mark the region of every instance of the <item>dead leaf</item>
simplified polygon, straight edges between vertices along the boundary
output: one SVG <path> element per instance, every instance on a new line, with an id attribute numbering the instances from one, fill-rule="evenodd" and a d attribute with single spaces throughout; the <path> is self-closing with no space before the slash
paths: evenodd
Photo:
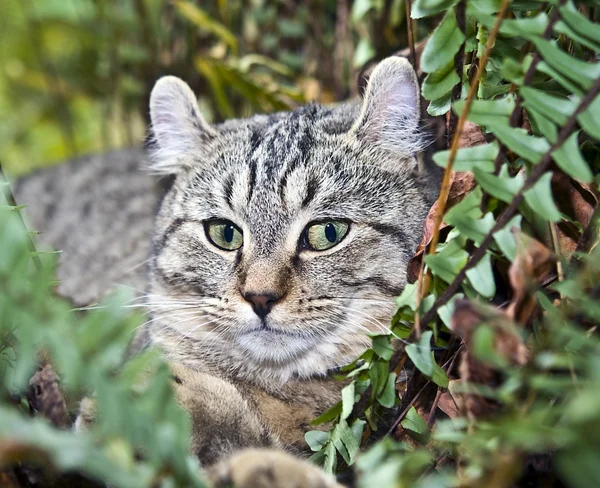
<path id="1" fill-rule="evenodd" d="M 441 394 L 438 404 L 438 408 L 446 414 L 449 418 L 454 419 L 460 417 L 459 402 L 453 396 L 449 391 Z"/>
<path id="2" fill-rule="evenodd" d="M 409 262 L 407 269 L 407 277 L 409 282 L 414 282 L 418 279 L 422 256 L 425 250 L 430 243 L 433 235 L 435 222 L 438 211 L 438 202 L 436 201 L 429 211 L 424 224 L 422 239 L 414 255 Z M 447 204 L 446 211 L 453 206 L 460 202 L 475 186 L 475 181 L 472 173 L 466 172 L 453 172 L 451 178 L 451 187 Z M 444 229 L 449 226 L 442 222 L 440 230 Z"/>
<path id="3" fill-rule="evenodd" d="M 513 293 L 513 297 L 506 311 L 507 316 L 516 322 L 525 325 L 529 320 L 538 303 L 533 295 L 541 283 L 549 282 L 553 277 L 555 272 L 556 256 L 543 244 L 517 229 L 512 229 L 517 245 L 517 254 L 509 270 L 509 278 Z"/>
<path id="4" fill-rule="evenodd" d="M 463 401 L 461 407 L 469 418 L 473 419 L 488 416 L 498 409 L 497 403 L 477 393 L 477 385 L 484 385 L 490 387 L 498 386 L 502 378 L 502 373 L 490 364 L 476 357 L 472 349 L 474 333 L 484 323 L 494 331 L 494 350 L 497 355 L 510 363 L 522 366 L 529 360 L 529 352 L 512 320 L 500 310 L 487 305 L 471 302 L 467 300 L 456 300 L 451 325 L 453 332 L 463 339 L 466 349 L 462 354 L 459 369 L 460 379 L 464 386 L 468 384 L 472 392 L 462 394 Z"/>
<path id="5" fill-rule="evenodd" d="M 582 228 L 571 222 L 563 221 L 557 224 L 557 229 L 559 249 L 561 255 L 569 259 L 577 247 L 582 232 L 589 224 L 592 215 L 599 202 L 597 186 L 593 184 L 585 184 L 572 179 L 560 172 L 554 172 L 552 179 L 552 189 L 556 204 L 560 211 L 567 216 L 573 221 L 581 224 Z"/>
<path id="6" fill-rule="evenodd" d="M 39 371 L 33 375 L 30 381 L 30 385 L 33 393 L 31 401 L 34 408 L 50 421 L 54 426 L 64 428 L 70 426 L 70 419 L 64 395 L 58 378 L 51 365 L 47 364 Z"/>

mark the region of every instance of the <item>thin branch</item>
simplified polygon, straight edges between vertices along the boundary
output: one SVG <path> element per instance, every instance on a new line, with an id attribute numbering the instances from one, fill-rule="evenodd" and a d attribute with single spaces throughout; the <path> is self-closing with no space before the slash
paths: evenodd
<path id="1" fill-rule="evenodd" d="M 428 380 L 423 386 L 415 395 L 410 401 L 406 407 L 402 410 L 401 414 L 397 417 L 392 425 L 386 434 L 385 438 L 386 437 L 393 433 L 400 423 L 405 417 L 410 409 L 419 398 L 425 390 L 431 383 L 431 380 Z M 463 349 L 465 345 L 461 345 L 454 354 L 442 367 L 448 374 L 451 370 L 457 357 Z"/>
<path id="2" fill-rule="evenodd" d="M 484 72 L 498 32 L 510 4 L 510 0 L 503 0 L 501 8 L 496 18 L 495 23 L 487 41 L 485 50 L 480 62 L 477 73 L 472 81 L 453 137 L 447 166 L 445 170 L 440 193 L 437 203 L 438 205 L 437 212 L 433 228 L 434 229 L 428 252 L 430 254 L 434 254 L 439 240 L 440 228 L 447 203 L 451 186 L 451 181 L 452 169 L 456 156 L 462 132 L 483 72 Z M 420 274 L 420 278 L 422 285 L 417 296 L 417 312 L 415 316 L 415 325 L 418 333 L 420 330 L 420 324 L 418 316 L 418 307 L 420 300 L 429 290 L 429 276 L 424 274 L 424 264 L 425 259 L 423 259 Z"/>
<path id="3" fill-rule="evenodd" d="M 415 39 L 414 35 L 413 22 L 411 18 L 411 14 L 412 4 L 411 0 L 405 0 L 406 17 L 407 27 L 408 41 L 410 52 L 411 63 L 414 70 L 417 71 L 417 61 L 415 45 Z"/>
<path id="4" fill-rule="evenodd" d="M 437 393 L 430 410 L 427 420 L 427 424 L 430 429 L 433 424 L 435 416 L 435 412 L 438 404 L 441 397 L 442 392 L 442 388 L 438 386 Z M 453 368 L 457 358 L 464 347 L 461 345 L 451 359 L 448 367 L 446 373 L 449 375 Z"/>
<path id="5" fill-rule="evenodd" d="M 577 108 L 560 131 L 557 140 L 544 155 L 541 160 L 535 167 L 521 189 L 515 196 L 510 204 L 501 214 L 493 227 L 487 234 L 466 264 L 422 319 L 423 323 L 427 323 L 433 320 L 438 309 L 449 301 L 459 288 L 466 277 L 466 272 L 476 266 L 486 253 L 493 240 L 493 235 L 505 226 L 515 213 L 524 198 L 524 193 L 534 186 L 539 179 L 549 168 L 552 162 L 552 152 L 560 148 L 576 127 L 578 117 L 593 101 L 600 91 L 600 79 L 597 79 L 591 89 L 583 99 Z"/>
<path id="6" fill-rule="evenodd" d="M 522 86 L 526 86 L 530 85 L 536 72 L 537 66 L 541 60 L 541 55 L 537 50 L 525 75 Z M 520 95 L 518 95 L 515 101 L 515 105 L 510 117 L 510 126 L 515 128 L 519 124 L 522 113 L 522 99 Z M 552 36 L 554 24 L 559 20 L 559 12 L 558 8 L 555 8 L 552 13 L 545 31 L 544 30 L 543 38 L 547 40 Z M 494 175 L 498 175 L 506 154 L 506 146 L 501 144 L 500 149 L 494 163 Z M 565 4 L 568 0 L 560 0 L 559 7 Z M 485 193 L 483 202 L 487 205 L 487 193 Z"/>
<path id="7" fill-rule="evenodd" d="M 14 207 L 18 207 L 18 203 L 17 203 L 4 172 L 1 161 L 0 162 L 0 184 L 5 187 L 4 194 L 7 202 L 10 206 Z M 32 238 L 30 233 L 28 231 L 29 240 L 28 244 L 29 250 L 31 254 L 32 260 L 37 271 L 40 271 L 42 268 L 42 264 L 37 252 L 34 241 Z M 28 229 L 24 219 L 20 211 L 17 211 L 22 224 L 24 229 Z"/>

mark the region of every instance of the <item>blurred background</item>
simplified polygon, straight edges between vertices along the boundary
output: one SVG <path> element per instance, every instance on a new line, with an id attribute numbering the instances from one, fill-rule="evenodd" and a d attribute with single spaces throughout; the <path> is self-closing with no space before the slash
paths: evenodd
<path id="1" fill-rule="evenodd" d="M 379 59 L 407 46 L 405 0 L 64 0 L 0 0 L 0 158 L 5 171 L 12 175 L 19 175 L 82 154 L 137 144 L 143 140 L 148 121 L 147 103 L 150 90 L 158 77 L 171 73 L 187 81 L 198 96 L 205 118 L 214 122 L 233 117 L 285 109 L 313 100 L 329 103 L 356 95 L 359 72 L 370 60 Z M 424 24 L 416 33 L 417 40 L 429 30 Z"/>

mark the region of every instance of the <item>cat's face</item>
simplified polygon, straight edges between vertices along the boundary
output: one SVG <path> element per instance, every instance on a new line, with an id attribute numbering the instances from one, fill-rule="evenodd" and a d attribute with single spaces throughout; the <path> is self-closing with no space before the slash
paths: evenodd
<path id="1" fill-rule="evenodd" d="M 416 176 L 416 152 L 422 143 L 417 133 L 418 91 L 413 72 L 402 60 L 387 60 L 388 68 L 375 72 L 363 107 L 330 109 L 310 105 L 295 112 L 208 127 L 199 116 L 186 86 L 172 79 L 160 81 L 153 93 L 152 110 L 154 136 L 155 168 L 177 175 L 160 209 L 156 227 L 150 304 L 156 319 L 151 335 L 172 357 L 194 362 L 214 361 L 226 368 L 285 380 L 293 375 L 309 376 L 352 361 L 369 343 L 367 333 L 385 330 L 394 309 L 394 300 L 405 284 L 406 265 L 418 241 L 429 200 Z M 379 85 L 390 72 L 397 78 L 395 90 Z M 395 103 L 403 112 L 389 112 Z"/>

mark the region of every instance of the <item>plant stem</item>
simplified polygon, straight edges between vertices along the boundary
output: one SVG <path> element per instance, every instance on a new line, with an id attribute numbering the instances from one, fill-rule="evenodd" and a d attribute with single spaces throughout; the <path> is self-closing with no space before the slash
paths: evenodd
<path id="1" fill-rule="evenodd" d="M 521 189 L 515 196 L 510 204 L 501 214 L 493 227 L 488 233 L 471 257 L 452 282 L 422 319 L 425 324 L 433 320 L 438 309 L 449 301 L 460 286 L 466 276 L 466 272 L 476 266 L 486 253 L 493 240 L 493 235 L 504 227 L 516 212 L 524 197 L 524 193 L 530 189 L 548 169 L 552 162 L 552 153 L 560 147 L 572 133 L 577 123 L 577 116 L 586 109 L 600 92 L 600 79 L 597 79 L 587 95 L 582 100 L 578 107 L 568 120 L 559 133 L 557 141 L 544 155 L 541 160 L 535 167 Z"/>

